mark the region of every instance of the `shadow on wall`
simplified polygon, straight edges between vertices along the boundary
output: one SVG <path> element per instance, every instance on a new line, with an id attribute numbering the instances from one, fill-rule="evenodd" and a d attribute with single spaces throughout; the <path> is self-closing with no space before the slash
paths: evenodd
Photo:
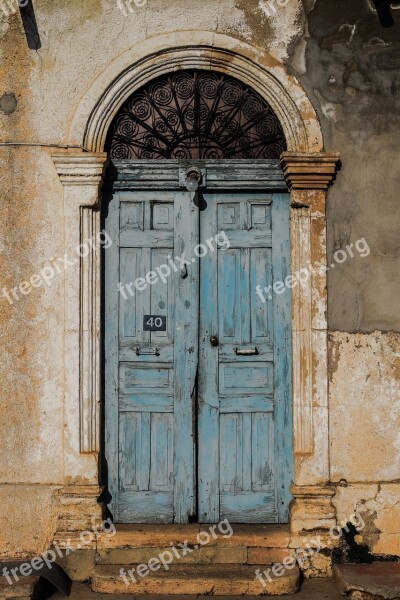
<path id="1" fill-rule="evenodd" d="M 394 2 L 390 0 L 372 0 L 378 15 L 380 22 L 383 27 L 392 27 L 394 24 L 394 22 L 391 11 L 391 5 L 400 5 L 400 1 Z"/>
<path id="2" fill-rule="evenodd" d="M 39 34 L 32 0 L 22 0 L 18 0 L 19 8 L 24 29 L 29 49 L 38 50 L 42 47 L 41 46 L 40 34 Z"/>

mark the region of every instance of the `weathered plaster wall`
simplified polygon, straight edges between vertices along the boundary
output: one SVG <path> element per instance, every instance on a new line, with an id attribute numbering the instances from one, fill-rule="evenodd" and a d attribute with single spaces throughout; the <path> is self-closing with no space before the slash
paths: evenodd
<path id="1" fill-rule="evenodd" d="M 288 46 L 296 35 L 300 34 L 299 16 L 301 9 L 301 0 L 291 0 L 284 19 L 278 14 L 274 17 L 272 25 L 258 5 L 258 0 L 224 0 L 218 3 L 213 0 L 150 0 L 144 8 L 136 8 L 125 16 L 118 8 L 116 0 L 59 1 L 56 5 L 49 0 L 38 0 L 35 4 L 35 12 L 42 47 L 36 51 L 28 50 L 20 19 L 16 14 L 5 21 L 1 40 L 2 68 L 5 75 L 4 83 L 8 93 L 13 93 L 20 99 L 17 110 L 7 122 L 1 114 L 2 140 L 10 130 L 13 141 L 26 141 L 29 130 L 29 140 L 44 143 L 65 144 L 74 109 L 93 81 L 120 55 L 131 47 L 149 38 L 171 32 L 169 44 L 174 45 L 174 32 L 194 30 L 230 34 L 238 40 L 263 47 L 268 39 L 268 48 L 274 58 L 283 59 L 287 56 Z M 14 49 L 18 45 L 17 56 Z"/>
<path id="2" fill-rule="evenodd" d="M 344 479 L 351 483 L 362 482 L 395 481 L 399 479 L 400 433 L 400 335 L 393 333 L 384 334 L 377 332 L 371 335 L 349 334 L 336 332 L 330 335 L 331 374 L 330 389 L 331 397 L 330 440 L 331 480 L 337 482 Z"/>
<path id="3" fill-rule="evenodd" d="M 398 150 L 400 131 L 400 10 L 391 10 L 395 23 L 391 28 L 383 28 L 377 15 L 372 11 L 368 0 L 349 0 L 340 3 L 329 0 L 317 0 L 310 8 L 305 33 L 292 53 L 290 63 L 310 97 L 319 115 L 327 150 L 340 150 L 343 167 L 329 195 L 327 216 L 328 220 L 328 264 L 334 251 L 364 237 L 372 250 L 368 259 L 354 258 L 328 272 L 328 320 L 330 329 L 348 332 L 400 331 L 400 314 L 397 301 L 400 291 L 398 225 L 400 217 L 400 204 L 398 200 L 400 157 Z"/>
<path id="4" fill-rule="evenodd" d="M 398 200 L 399 171 L 400 105 L 400 11 L 392 11 L 395 25 L 384 29 L 367 0 L 353 0 L 342 3 L 319 0 L 309 3 L 305 34 L 292 51 L 290 63 L 312 101 L 320 118 L 327 150 L 340 150 L 343 166 L 328 196 L 327 213 L 328 265 L 334 263 L 334 252 L 364 237 L 371 253 L 363 258 L 358 254 L 328 271 L 328 326 L 332 333 L 329 340 L 329 368 L 330 477 L 334 483 L 341 481 L 334 502 L 340 522 L 347 518 L 358 508 L 368 524 L 363 534 L 363 543 L 367 543 L 372 551 L 381 554 L 399 554 L 400 440 L 399 338 L 396 334 L 400 328 L 398 301 L 400 290 L 398 225 L 400 221 L 400 204 Z"/>
<path id="5" fill-rule="evenodd" d="M 326 0 L 288 0 L 288 4 L 269 11 L 269 0 L 148 0 L 147 5 L 124 15 L 113 0 L 34 0 L 34 5 L 41 46 L 37 50 L 29 48 L 18 12 L 0 21 L 0 143 L 24 144 L 0 147 L 1 172 L 0 255 L 1 286 L 9 289 L 39 272 L 49 258 L 63 256 L 63 205 L 61 189 L 50 156 L 55 147 L 71 144 L 68 135 L 73 115 L 92 83 L 121 55 L 140 42 L 169 32 L 171 46 L 176 32 L 196 30 L 224 34 L 266 50 L 299 78 L 320 117 L 327 151 L 341 151 L 343 166 L 328 196 L 328 263 L 335 250 L 364 237 L 372 251 L 367 258 L 356 257 L 328 271 L 328 321 L 332 334 L 330 342 L 330 457 L 332 481 L 341 483 L 334 503 L 342 520 L 358 505 L 372 511 L 366 540 L 377 553 L 400 553 L 395 537 L 400 528 L 395 498 L 400 477 L 398 423 L 398 338 L 392 332 L 400 332 L 400 315 L 397 308 L 400 289 L 398 229 L 399 137 L 400 11 L 393 11 L 395 26 L 384 30 L 366 0 L 347 0 L 339 3 Z M 0 549 L 8 554 L 39 552 L 46 546 L 55 528 L 54 490 L 63 483 L 63 274 L 59 274 L 50 287 L 37 288 L 12 306 L 0 297 L 1 357 L 0 425 L 2 448 L 0 455 L 0 504 L 7 519 L 0 535 Z M 33 512 L 41 514 L 32 525 Z"/>
<path id="6" fill-rule="evenodd" d="M 0 504 L 1 508 L 0 527 L 0 560 L 10 557 L 19 557 L 32 556 L 46 551 L 50 546 L 57 521 L 57 505 L 55 501 L 54 487 L 45 485 L 2 485 L 0 487 Z"/>
<path id="7" fill-rule="evenodd" d="M 339 486 L 333 502 L 337 510 L 337 517 L 340 522 L 348 521 L 350 515 L 357 511 L 365 523 L 365 527 L 360 531 L 361 538 L 359 542 L 367 545 L 372 553 L 388 556 L 400 556 L 400 548 L 399 523 L 400 522 L 399 483 L 376 483 L 374 484 L 352 484 Z"/>
<path id="8" fill-rule="evenodd" d="M 331 334 L 330 343 L 331 360 L 330 399 L 330 444 L 331 478 L 338 486 L 334 502 L 340 521 L 345 520 L 357 509 L 367 524 L 362 533 L 363 540 L 375 554 L 400 555 L 400 478 L 399 474 L 400 454 L 400 336 L 396 333 L 385 334 L 378 332 L 368 335 L 335 332 Z"/>
<path id="9" fill-rule="evenodd" d="M 12 304 L 3 296 L 0 303 L 1 358 L 0 449 L 0 504 L 1 508 L 0 551 L 28 552 L 45 545 L 51 535 L 54 509 L 51 502 L 52 486 L 62 483 L 63 381 L 62 357 L 63 353 L 63 330 L 62 275 L 55 276 L 50 285 L 33 288 L 26 296 L 17 290 L 18 300 L 12 295 L 11 289 L 38 273 L 46 266 L 48 259 L 59 256 L 59 247 L 62 236 L 62 205 L 49 151 L 37 148 L 4 148 L 0 149 L 0 178 L 1 200 L 0 223 L 0 258 L 1 288 L 9 291 Z"/>

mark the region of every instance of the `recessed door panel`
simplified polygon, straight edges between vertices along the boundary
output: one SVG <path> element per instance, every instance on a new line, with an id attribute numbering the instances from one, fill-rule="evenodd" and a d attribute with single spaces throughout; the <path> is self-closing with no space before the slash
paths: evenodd
<path id="1" fill-rule="evenodd" d="M 291 473 L 291 378 L 290 289 L 263 302 L 255 287 L 265 288 L 285 279 L 289 263 L 289 199 L 287 194 L 247 191 L 204 192 L 197 195 L 184 191 L 123 191 L 115 192 L 109 204 L 106 228 L 113 242 L 105 254 L 105 346 L 106 366 L 105 383 L 106 452 L 109 490 L 112 497 L 110 507 L 116 522 L 156 523 L 217 522 L 227 517 L 232 523 L 287 522 Z M 207 250 L 201 258 L 195 250 L 202 243 Z M 225 242 L 217 245 L 216 236 L 223 233 Z M 155 318 L 162 319 L 162 326 L 157 329 L 154 325 Z"/>

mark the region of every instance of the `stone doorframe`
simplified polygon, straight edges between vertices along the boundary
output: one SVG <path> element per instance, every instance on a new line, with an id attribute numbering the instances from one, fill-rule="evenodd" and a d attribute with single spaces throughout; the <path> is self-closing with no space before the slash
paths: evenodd
<path id="1" fill-rule="evenodd" d="M 288 150 L 282 154 L 281 162 L 290 193 L 291 205 L 290 226 L 292 275 L 313 265 L 311 274 L 302 285 L 292 288 L 294 482 L 290 489 L 294 497 L 290 512 L 290 525 L 293 532 L 330 528 L 337 523 L 331 500 L 335 490 L 329 485 L 328 404 L 326 293 L 326 270 L 320 266 L 326 264 L 326 232 L 325 203 L 327 190 L 335 174 L 339 154 L 322 152 L 322 135 L 316 114 L 299 83 L 267 54 L 223 35 L 188 32 L 173 35 L 174 42 L 181 36 L 186 44 L 166 50 L 169 44 L 163 35 L 145 43 L 153 50 L 143 59 L 143 49 L 132 49 L 114 62 L 108 71 L 108 77 L 116 77 L 98 93 L 99 85 L 104 83 L 105 73 L 97 79 L 76 111 L 71 130 L 70 141 L 75 144 L 79 136 L 83 150 L 53 155 L 53 161 L 63 187 L 64 201 L 65 252 L 71 256 L 87 239 L 95 238 L 100 230 L 101 187 L 108 156 L 102 151 L 109 126 L 120 105 L 143 84 L 161 74 L 184 68 L 197 68 L 219 71 L 237 78 L 263 96 L 279 118 L 287 140 Z M 65 290 L 65 372 L 64 477 L 70 484 L 59 491 L 61 505 L 57 537 L 68 531 L 81 531 L 87 521 L 82 514 L 82 505 L 87 518 L 101 519 L 101 507 L 96 503 L 99 495 L 100 409 L 100 269 L 99 253 L 94 246 L 80 261 L 79 269 L 66 271 Z M 92 98 L 101 98 L 89 108 Z M 142 57 L 132 63 L 134 56 Z M 81 510 L 72 510 L 78 504 Z"/>

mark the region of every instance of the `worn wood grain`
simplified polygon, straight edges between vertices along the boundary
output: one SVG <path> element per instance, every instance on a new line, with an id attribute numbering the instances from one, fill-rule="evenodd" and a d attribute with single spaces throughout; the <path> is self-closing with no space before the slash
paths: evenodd
<path id="1" fill-rule="evenodd" d="M 204 203 L 201 211 L 189 191 L 178 191 L 186 166 L 178 161 L 151 163 L 144 161 L 118 162 L 117 191 L 110 203 L 106 226 L 114 245 L 106 252 L 106 447 L 112 510 L 118 522 L 187 523 L 196 512 L 196 447 L 198 443 L 198 519 L 207 523 L 227 518 L 233 523 L 287 522 L 292 468 L 290 289 L 263 303 L 256 293 L 257 284 L 263 288 L 283 279 L 289 274 L 289 199 L 280 170 L 275 160 L 249 163 L 210 161 L 198 165 L 205 170 L 208 191 L 202 195 Z M 182 254 L 191 261 L 184 274 L 174 268 L 165 282 L 158 280 L 124 299 L 117 291 L 117 282 L 128 283 Z M 195 246 L 214 237 L 223 230 L 229 239 L 229 248 L 216 246 L 200 259 L 191 260 Z M 143 332 L 143 315 L 158 314 L 167 316 L 167 331 Z M 210 336 L 218 336 L 219 346 L 210 345 Z M 195 436 L 194 416 L 197 420 L 198 440 Z M 237 191 L 227 191 L 234 181 Z M 198 415 L 194 414 L 198 394 Z"/>

